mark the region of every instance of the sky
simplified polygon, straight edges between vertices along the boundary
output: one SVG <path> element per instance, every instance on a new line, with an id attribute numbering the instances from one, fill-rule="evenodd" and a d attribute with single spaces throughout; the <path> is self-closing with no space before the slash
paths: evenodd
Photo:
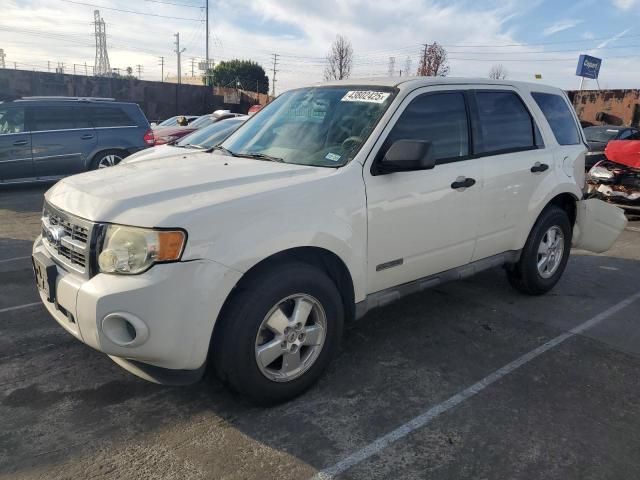
<path id="1" fill-rule="evenodd" d="M 602 88 L 640 88 L 640 0 L 392 0 L 209 0 L 210 56 L 214 62 L 236 58 L 254 60 L 261 64 L 272 79 L 273 54 L 278 53 L 276 93 L 322 81 L 326 55 L 337 33 L 347 37 L 353 45 L 354 61 L 352 77 L 388 76 L 390 57 L 395 59 L 394 76 L 416 73 L 421 44 L 438 42 L 448 50 L 451 77 L 487 77 L 492 65 L 503 64 L 510 79 L 535 81 L 535 74 L 542 74 L 542 82 L 567 89 L 577 89 L 581 81 L 575 74 L 578 54 L 586 53 L 603 59 L 599 82 Z M 141 79 L 160 81 L 161 77 L 160 56 L 165 58 L 164 74 L 175 76 L 177 68 L 173 34 L 180 32 L 183 74 L 191 74 L 191 65 L 205 58 L 204 0 L 1 0 L 0 47 L 5 50 L 7 68 L 46 70 L 63 61 L 66 73 L 84 73 L 86 61 L 89 73 L 95 59 L 93 12 L 98 9 L 106 23 L 108 52 L 111 67 L 141 69 Z M 597 88 L 594 81 L 585 81 L 585 88 Z"/>

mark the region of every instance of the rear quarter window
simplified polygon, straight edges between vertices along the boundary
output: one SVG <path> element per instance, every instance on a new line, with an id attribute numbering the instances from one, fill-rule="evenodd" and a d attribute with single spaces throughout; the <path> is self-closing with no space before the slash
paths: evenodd
<path id="1" fill-rule="evenodd" d="M 538 92 L 532 92 L 532 96 L 542 111 L 546 119 L 549 124 L 558 144 L 563 145 L 576 145 L 582 143 L 580 135 L 577 128 L 576 122 L 565 99 L 560 95 Z"/>
<path id="2" fill-rule="evenodd" d="M 90 114 L 94 127 L 112 127 L 133 126 L 137 126 L 136 122 L 119 106 L 102 106 L 98 107 L 90 107 Z"/>

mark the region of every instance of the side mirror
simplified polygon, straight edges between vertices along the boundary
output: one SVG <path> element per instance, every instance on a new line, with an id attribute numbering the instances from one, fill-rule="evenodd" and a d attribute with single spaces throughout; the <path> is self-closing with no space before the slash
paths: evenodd
<path id="1" fill-rule="evenodd" d="M 157 126 L 157 123 L 155 122 L 151 122 L 150 125 L 151 129 L 152 128 Z"/>
<path id="2" fill-rule="evenodd" d="M 432 142 L 419 140 L 396 140 L 387 151 L 383 159 L 378 163 L 378 174 L 408 171 L 433 169 L 435 166 L 435 160 L 433 153 Z"/>

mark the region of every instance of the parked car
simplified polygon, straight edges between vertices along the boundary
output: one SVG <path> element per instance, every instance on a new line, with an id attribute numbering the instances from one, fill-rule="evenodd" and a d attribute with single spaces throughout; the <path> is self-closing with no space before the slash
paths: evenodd
<path id="1" fill-rule="evenodd" d="M 154 131 L 155 143 L 158 145 L 169 143 L 173 143 L 187 135 L 195 131 L 222 120 L 243 115 L 241 114 L 232 113 L 227 110 L 223 110 L 221 111 L 217 111 L 212 114 L 203 115 L 199 117 L 187 126 L 164 127 L 155 129 Z"/>
<path id="2" fill-rule="evenodd" d="M 608 143 L 613 140 L 625 140 L 639 137 L 639 132 L 638 128 L 619 126 L 606 125 L 602 126 L 593 126 L 584 128 L 585 135 L 589 148 L 585 160 L 585 166 L 587 171 L 600 161 L 606 159 L 605 154 L 605 149 Z"/>
<path id="3" fill-rule="evenodd" d="M 178 117 L 184 117 L 189 124 L 196 120 L 200 116 L 186 115 L 176 115 L 165 120 L 159 123 L 150 123 L 153 129 L 165 127 L 178 126 Z"/>
<path id="4" fill-rule="evenodd" d="M 588 192 L 591 197 L 598 198 L 614 204 L 633 214 L 640 214 L 640 140 L 629 140 L 619 141 L 615 140 L 608 143 L 605 152 L 607 159 L 597 163 L 589 172 L 588 179 Z"/>
<path id="5" fill-rule="evenodd" d="M 257 104 L 253 105 L 248 109 L 248 115 L 252 115 L 260 111 L 263 107 L 263 105 Z"/>
<path id="6" fill-rule="evenodd" d="M 583 200 L 585 142 L 575 113 L 564 92 L 544 85 L 506 81 L 422 77 L 342 81 L 284 92 L 211 152 L 197 152 L 185 162 L 181 152 L 160 162 L 137 162 L 65 179 L 46 192 L 42 236 L 34 242 L 33 257 L 40 298 L 58 323 L 79 340 L 104 353 L 132 373 L 156 382 L 185 383 L 196 381 L 209 366 L 233 388 L 260 404 L 289 400 L 315 383 L 337 352 L 344 322 L 403 296 L 493 267 L 504 266 L 509 283 L 523 293 L 540 296 L 554 287 L 566 267 L 572 245 L 601 253 L 610 247 L 627 223 L 622 210 L 596 199 Z"/>
<path id="7" fill-rule="evenodd" d="M 202 150 L 209 149 L 221 143 L 247 120 L 249 116 L 241 116 L 220 121 L 189 134 L 173 144 L 166 144 L 157 146 L 144 150 L 132 155 L 123 161 L 123 163 L 131 163 L 146 160 L 153 160 L 170 157 L 179 154 L 185 155 L 190 154 L 194 154 Z"/>
<path id="8" fill-rule="evenodd" d="M 148 121 L 137 104 L 114 101 L 110 99 L 65 97 L 28 97 L 20 100 L 0 103 L 0 183 L 8 183 L 55 180 L 72 174 L 114 165 L 133 153 L 153 145 L 153 138 Z"/>

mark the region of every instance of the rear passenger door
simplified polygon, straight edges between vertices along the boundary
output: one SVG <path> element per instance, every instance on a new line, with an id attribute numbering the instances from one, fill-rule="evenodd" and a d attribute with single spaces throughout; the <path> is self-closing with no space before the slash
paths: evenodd
<path id="1" fill-rule="evenodd" d="M 86 170 L 87 157 L 93 149 L 96 143 L 96 135 L 90 123 L 84 107 L 80 105 L 75 106 L 63 105 L 46 105 L 31 107 L 30 122 L 32 133 L 34 168 L 38 178 L 56 177 L 78 173 Z"/>
<path id="2" fill-rule="evenodd" d="M 535 120 L 519 93 L 511 87 L 502 87 L 498 90 L 493 87 L 483 88 L 479 87 L 471 93 L 471 109 L 473 122 L 474 152 L 483 167 L 485 180 L 482 196 L 483 207 L 478 226 L 478 235 L 473 260 L 477 260 L 501 253 L 522 248 L 518 241 L 521 226 L 536 192 L 544 182 L 553 182 L 553 155 L 545 147 Z"/>

